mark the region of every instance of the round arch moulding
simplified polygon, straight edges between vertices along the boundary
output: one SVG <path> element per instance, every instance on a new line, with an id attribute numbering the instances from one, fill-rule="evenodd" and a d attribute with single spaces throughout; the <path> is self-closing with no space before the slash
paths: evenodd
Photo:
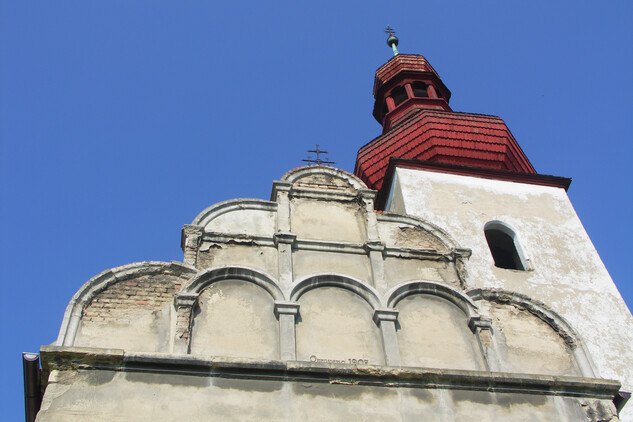
<path id="1" fill-rule="evenodd" d="M 361 281 L 346 275 L 327 273 L 321 273 L 308 276 L 296 283 L 291 292 L 290 297 L 290 302 L 297 302 L 302 295 L 313 289 L 321 287 L 336 287 L 345 289 L 354 293 L 362 298 L 375 310 L 383 307 L 378 294 L 374 289 Z"/>
<path id="2" fill-rule="evenodd" d="M 174 261 L 170 262 L 152 261 L 146 261 L 124 265 L 106 270 L 93 277 L 83 284 L 70 301 L 66 309 L 58 337 L 55 344 L 59 346 L 72 346 L 77 332 L 84 308 L 100 293 L 110 286 L 121 281 L 124 281 L 132 277 L 147 275 L 167 274 L 189 278 L 198 273 L 197 269 L 185 263 Z"/>
<path id="3" fill-rule="evenodd" d="M 598 377 L 599 373 L 581 337 L 565 319 L 541 301 L 535 300 L 523 294 L 496 288 L 474 288 L 467 291 L 466 293 L 473 301 L 486 300 L 490 302 L 509 303 L 521 306 L 548 325 L 560 336 L 571 350 L 582 374 L 585 377 Z"/>
<path id="4" fill-rule="evenodd" d="M 249 267 L 241 266 L 222 266 L 224 267 L 209 268 L 199 273 L 194 277 L 180 290 L 179 294 L 199 295 L 208 285 L 225 280 L 237 280 L 250 282 L 259 286 L 268 292 L 275 301 L 284 301 L 285 297 L 277 282 L 269 275 Z"/>
<path id="5" fill-rule="evenodd" d="M 377 218 L 378 222 L 389 222 L 405 224 L 420 228 L 427 231 L 433 235 L 446 245 L 449 250 L 464 250 L 450 234 L 438 226 L 423 219 L 406 215 L 404 215 L 386 212 L 387 213 L 378 213 Z"/>
<path id="6" fill-rule="evenodd" d="M 403 299 L 411 295 L 421 294 L 440 297 L 447 300 L 455 305 L 462 310 L 467 317 L 470 318 L 478 316 L 478 308 L 471 298 L 463 293 L 443 284 L 431 281 L 418 280 L 414 281 L 409 281 L 398 285 L 391 289 L 387 294 L 387 306 L 390 308 L 396 308 L 398 303 Z"/>
<path id="7" fill-rule="evenodd" d="M 265 200 L 252 198 L 232 199 L 220 202 L 210 206 L 197 215 L 192 222 L 191 225 L 195 225 L 204 227 L 212 220 L 228 212 L 243 210 L 257 210 L 274 212 L 277 211 L 277 203 Z"/>
<path id="8" fill-rule="evenodd" d="M 296 182 L 302 178 L 319 174 L 325 174 L 344 180 L 357 190 L 364 190 L 368 189 L 365 183 L 360 179 L 354 175 L 345 171 L 333 167 L 316 165 L 306 166 L 293 169 L 284 174 L 279 181 L 292 183 Z"/>

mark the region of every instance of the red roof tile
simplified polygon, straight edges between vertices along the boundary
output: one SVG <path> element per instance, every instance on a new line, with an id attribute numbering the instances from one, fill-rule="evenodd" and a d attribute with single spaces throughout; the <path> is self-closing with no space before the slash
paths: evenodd
<path id="1" fill-rule="evenodd" d="M 372 190 L 381 188 L 390 157 L 409 159 L 426 160 L 433 162 L 472 166 L 497 170 L 506 170 L 521 173 L 536 174 L 534 169 L 514 138 L 503 120 L 495 116 L 461 113 L 420 108 L 414 110 L 400 120 L 398 124 L 360 149 L 357 158 L 355 172 Z M 386 64 L 379 71 L 389 72 Z"/>

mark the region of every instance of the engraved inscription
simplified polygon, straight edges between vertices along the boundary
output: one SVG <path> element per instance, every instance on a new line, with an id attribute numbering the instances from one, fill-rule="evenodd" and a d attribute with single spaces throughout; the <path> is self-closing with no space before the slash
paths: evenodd
<path id="1" fill-rule="evenodd" d="M 370 360 L 359 358 L 360 359 L 349 358 L 345 360 L 346 359 L 330 359 L 316 358 L 318 357 L 314 355 L 310 355 L 310 362 L 319 362 L 336 363 L 359 364 L 368 364 Z"/>

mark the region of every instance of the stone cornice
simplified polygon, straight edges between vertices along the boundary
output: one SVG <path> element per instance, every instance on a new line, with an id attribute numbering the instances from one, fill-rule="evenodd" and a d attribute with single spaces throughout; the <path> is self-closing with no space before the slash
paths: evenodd
<path id="1" fill-rule="evenodd" d="M 386 257 L 394 257 L 412 259 L 427 259 L 453 261 L 456 256 L 467 258 L 470 254 L 470 250 L 458 250 L 445 254 L 431 248 L 409 248 L 386 246 L 380 241 L 370 241 L 363 243 L 322 241 L 318 240 L 297 238 L 295 233 L 277 233 L 270 236 L 256 236 L 227 234 L 212 232 L 206 232 L 201 241 L 214 243 L 243 245 L 275 246 L 279 243 L 291 243 L 294 250 L 317 251 L 357 254 L 364 254 L 372 250 L 382 251 Z"/>
<path id="2" fill-rule="evenodd" d="M 388 388 L 400 387 L 413 388 L 454 389 L 514 393 L 525 393 L 558 396 L 611 399 L 618 393 L 621 385 L 617 381 L 593 378 L 534 375 L 528 374 L 404 367 L 294 361 L 259 361 L 251 359 L 238 359 L 155 353 L 137 353 L 114 349 L 106 349 L 42 346 L 40 352 L 45 381 L 52 370 L 104 370 L 122 372 L 139 372 L 214 377 L 304 382 L 333 382 L 344 379 L 348 384 L 377 386 Z"/>

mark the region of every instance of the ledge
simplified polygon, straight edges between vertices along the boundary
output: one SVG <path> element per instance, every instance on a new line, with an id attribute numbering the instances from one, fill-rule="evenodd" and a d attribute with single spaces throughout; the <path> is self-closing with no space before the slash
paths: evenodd
<path id="1" fill-rule="evenodd" d="M 292 233 L 276 233 L 270 236 L 260 235 L 254 236 L 242 234 L 235 234 L 212 232 L 206 232 L 202 237 L 201 245 L 205 243 L 210 243 L 236 245 L 250 245 L 276 247 L 277 243 L 291 243 L 294 250 L 319 251 L 365 255 L 370 250 L 380 250 L 387 257 L 394 257 L 408 259 L 428 259 L 450 261 L 454 261 L 456 257 L 469 257 L 471 251 L 467 249 L 459 249 L 448 252 L 442 252 L 432 248 L 410 248 L 394 246 L 387 246 L 381 241 L 369 241 L 361 243 L 307 239 L 298 238 Z M 201 247 L 201 251 L 207 251 L 207 249 Z"/>
<path id="2" fill-rule="evenodd" d="M 528 374 L 422 368 L 295 361 L 270 361 L 156 353 L 126 352 L 122 350 L 50 346 L 42 346 L 40 353 L 45 383 L 51 370 L 104 370 L 128 372 L 141 372 L 216 377 L 302 382 L 316 382 L 337 383 L 344 379 L 347 384 L 393 387 L 474 390 L 507 393 L 522 393 L 602 399 L 613 399 L 620 390 L 620 382 L 610 380 L 577 377 L 534 375 Z"/>

